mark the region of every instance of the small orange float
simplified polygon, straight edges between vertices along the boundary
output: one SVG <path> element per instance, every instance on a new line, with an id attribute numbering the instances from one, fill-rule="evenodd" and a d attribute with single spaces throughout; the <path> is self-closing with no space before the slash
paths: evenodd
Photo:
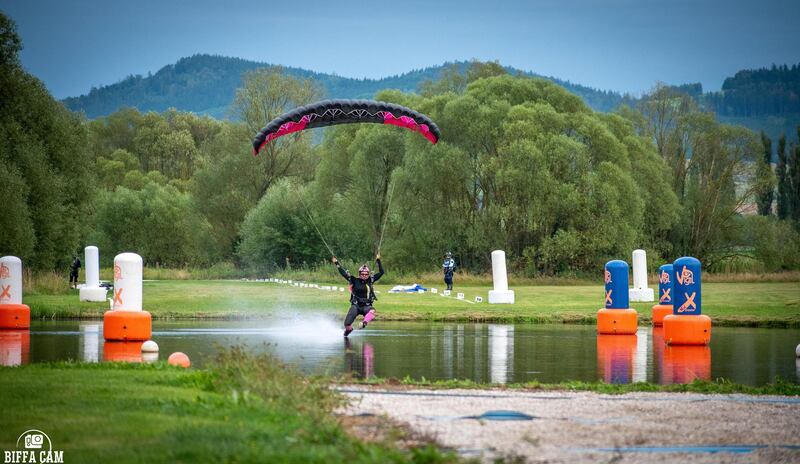
<path id="1" fill-rule="evenodd" d="M 189 357 L 185 353 L 179 352 L 175 352 L 170 355 L 167 362 L 171 365 L 187 368 L 191 365 Z"/>

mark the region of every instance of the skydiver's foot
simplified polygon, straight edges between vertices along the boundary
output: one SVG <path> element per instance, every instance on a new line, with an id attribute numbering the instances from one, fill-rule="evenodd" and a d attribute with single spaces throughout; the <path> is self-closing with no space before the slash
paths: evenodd
<path id="1" fill-rule="evenodd" d="M 346 326 L 345 329 L 344 333 L 344 337 L 348 337 L 351 332 L 353 331 L 353 327 L 351 326 Z"/>

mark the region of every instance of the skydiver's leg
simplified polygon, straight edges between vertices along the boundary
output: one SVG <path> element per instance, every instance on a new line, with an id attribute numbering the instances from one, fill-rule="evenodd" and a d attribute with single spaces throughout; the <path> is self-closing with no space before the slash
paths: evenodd
<path id="1" fill-rule="evenodd" d="M 376 315 L 376 311 L 375 308 L 370 305 L 370 306 L 365 307 L 366 309 L 367 310 L 362 323 L 362 328 L 365 328 L 369 322 L 370 322 L 374 319 Z"/>
<path id="2" fill-rule="evenodd" d="M 353 330 L 352 324 L 355 320 L 358 313 L 358 308 L 356 304 L 352 304 L 349 309 L 344 321 L 344 325 L 345 329 L 344 336 L 347 337 Z"/>

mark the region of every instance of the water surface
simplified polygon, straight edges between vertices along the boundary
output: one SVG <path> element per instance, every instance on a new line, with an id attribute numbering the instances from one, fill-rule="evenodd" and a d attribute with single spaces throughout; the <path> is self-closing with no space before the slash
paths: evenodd
<path id="1" fill-rule="evenodd" d="M 469 379 L 479 382 L 505 383 L 537 380 L 542 382 L 583 381 L 681 383 L 699 379 L 725 378 L 738 383 L 760 385 L 771 382 L 778 376 L 786 380 L 800 382 L 800 363 L 795 358 L 795 347 L 800 341 L 800 330 L 714 327 L 710 347 L 665 347 L 663 341 L 663 329 L 640 328 L 636 336 L 597 336 L 594 326 L 555 324 L 488 324 L 409 322 L 375 322 L 366 329 L 354 332 L 348 341 L 343 339 L 339 321 L 327 315 L 306 315 L 265 320 L 153 322 L 153 338 L 160 346 L 160 360 L 177 350 L 187 353 L 196 367 L 206 365 L 219 347 L 243 343 L 255 350 L 268 350 L 285 362 L 296 366 L 308 373 L 335 374 L 350 373 L 361 378 L 371 376 L 422 379 Z M 102 321 L 35 321 L 29 332 L 0 331 L 0 363 L 10 365 L 71 359 L 93 362 L 116 360 L 142 360 L 134 344 L 103 343 Z"/>

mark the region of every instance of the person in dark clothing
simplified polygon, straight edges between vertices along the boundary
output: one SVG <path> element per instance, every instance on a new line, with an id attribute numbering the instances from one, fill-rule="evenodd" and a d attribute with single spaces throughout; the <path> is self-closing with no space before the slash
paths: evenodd
<path id="1" fill-rule="evenodd" d="M 454 259 L 452 257 L 452 253 L 448 251 L 445 256 L 445 259 L 443 263 L 444 281 L 447 287 L 447 290 L 452 290 L 453 286 L 453 275 L 456 267 Z"/>
<path id="2" fill-rule="evenodd" d="M 77 285 L 79 270 L 81 267 L 81 261 L 77 256 L 73 255 L 73 260 L 70 266 L 70 288 L 75 289 Z"/>
<path id="3" fill-rule="evenodd" d="M 373 284 L 379 280 L 385 272 L 381 262 L 380 255 L 376 255 L 376 263 L 378 267 L 378 273 L 371 275 L 370 270 L 366 264 L 359 268 L 358 276 L 352 276 L 349 271 L 343 268 L 335 256 L 332 258 L 332 262 L 336 265 L 339 272 L 349 283 L 351 295 L 350 300 L 351 305 L 344 321 L 345 330 L 344 335 L 346 338 L 353 330 L 353 323 L 358 315 L 364 316 L 362 323 L 362 328 L 366 327 L 369 322 L 375 317 L 376 311 L 372 304 L 377 299 L 374 291 Z"/>

